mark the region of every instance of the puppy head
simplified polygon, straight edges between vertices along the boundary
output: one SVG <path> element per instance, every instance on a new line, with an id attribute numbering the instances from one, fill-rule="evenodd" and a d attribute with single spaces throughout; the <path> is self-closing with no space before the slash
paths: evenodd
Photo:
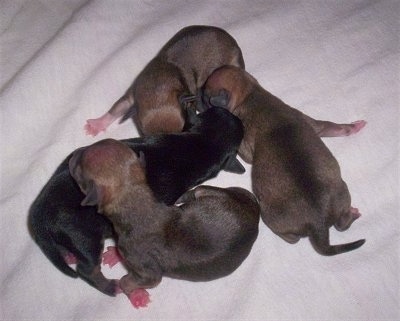
<path id="1" fill-rule="evenodd" d="M 78 149 L 73 154 L 69 162 L 69 168 L 72 176 L 78 184 L 81 190 L 86 196 L 80 205 L 97 205 L 99 213 L 103 212 L 104 208 L 114 202 L 118 196 L 122 194 L 127 190 L 127 186 L 131 184 L 139 184 L 145 182 L 144 161 L 143 153 L 138 157 L 131 149 L 121 142 L 111 139 L 107 139 L 98 142 L 90 146 Z"/>
<path id="2" fill-rule="evenodd" d="M 258 83 L 252 76 L 242 69 L 234 66 L 223 66 L 212 73 L 205 84 L 203 90 L 203 99 L 206 106 L 210 107 L 214 106 L 226 108 L 232 112 L 236 106 L 240 105 L 247 96 L 252 90 L 253 86 Z"/>

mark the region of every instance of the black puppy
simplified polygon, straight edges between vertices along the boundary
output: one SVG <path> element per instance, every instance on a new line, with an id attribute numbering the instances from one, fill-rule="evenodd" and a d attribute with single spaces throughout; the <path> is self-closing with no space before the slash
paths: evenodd
<path id="1" fill-rule="evenodd" d="M 168 205 L 172 205 L 184 192 L 206 180 L 216 176 L 221 169 L 239 173 L 244 173 L 244 168 L 236 158 L 237 150 L 243 137 L 243 127 L 241 121 L 225 109 L 216 107 L 197 115 L 191 115 L 187 132 L 182 133 L 130 139 L 122 141 L 137 153 L 142 152 L 146 159 L 146 177 L 156 199 Z M 103 216 L 98 214 L 94 206 L 81 206 L 84 195 L 69 173 L 68 165 L 70 154 L 61 164 L 37 197 L 30 209 L 28 223 L 32 236 L 44 253 L 56 267 L 64 273 L 72 277 L 80 277 L 102 292 L 112 296 L 116 294 L 117 285 L 116 281 L 106 279 L 102 273 L 100 266 L 103 248 L 105 239 L 113 236 L 112 224 Z M 69 267 L 66 260 L 70 253 L 76 258 L 77 264 L 76 271 Z"/>

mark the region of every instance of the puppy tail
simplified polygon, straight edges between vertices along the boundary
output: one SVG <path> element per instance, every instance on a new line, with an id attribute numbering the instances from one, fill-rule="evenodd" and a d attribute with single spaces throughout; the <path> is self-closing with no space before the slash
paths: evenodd
<path id="1" fill-rule="evenodd" d="M 330 245 L 329 240 L 329 229 L 325 228 L 319 230 L 312 228 L 309 238 L 312 245 L 317 252 L 322 255 L 329 256 L 335 255 L 354 250 L 360 247 L 365 243 L 366 239 L 361 239 L 357 241 L 352 242 L 338 245 Z"/>

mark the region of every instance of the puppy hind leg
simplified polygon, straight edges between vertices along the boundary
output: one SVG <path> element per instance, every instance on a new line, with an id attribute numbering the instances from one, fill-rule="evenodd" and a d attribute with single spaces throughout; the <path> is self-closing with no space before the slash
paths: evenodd
<path id="1" fill-rule="evenodd" d="M 84 128 L 87 135 L 96 136 L 99 132 L 104 131 L 108 128 L 107 127 L 117 119 L 123 116 L 121 122 L 130 117 L 131 116 L 126 116 L 131 114 L 130 110 L 133 105 L 133 94 L 127 93 L 121 97 L 118 101 L 113 104 L 109 111 L 100 117 L 95 119 L 88 119 Z"/>
<path id="2" fill-rule="evenodd" d="M 85 124 L 84 129 L 87 135 L 95 136 L 102 131 L 105 131 L 108 126 L 118 118 L 112 115 L 108 112 L 106 113 L 100 117 L 95 119 L 88 119 Z"/>
<path id="3" fill-rule="evenodd" d="M 68 265 L 77 264 L 78 262 L 77 258 L 76 257 L 73 253 L 67 252 L 63 255 L 65 261 Z"/>
<path id="4" fill-rule="evenodd" d="M 344 231 L 348 229 L 355 220 L 361 217 L 361 214 L 357 208 L 351 207 L 350 210 L 345 213 L 343 213 L 334 225 L 335 229 L 339 231 Z"/>
<path id="5" fill-rule="evenodd" d="M 359 120 L 348 124 L 341 124 L 335 123 L 328 121 L 316 120 L 308 116 L 304 115 L 309 124 L 313 127 L 318 136 L 323 137 L 338 137 L 349 136 L 359 132 L 363 128 L 364 128 L 367 122 L 363 120 Z"/>
<path id="6" fill-rule="evenodd" d="M 161 275 L 155 275 L 151 277 L 148 275 L 147 277 L 143 278 L 135 274 L 135 276 L 131 273 L 130 273 L 121 278 L 119 283 L 122 290 L 128 297 L 131 303 L 135 308 L 146 307 L 150 301 L 149 297 L 149 293 L 144 289 L 148 288 L 152 288 L 158 285 L 161 281 Z"/>
<path id="7" fill-rule="evenodd" d="M 121 278 L 121 279 L 119 283 L 122 290 L 128 297 L 128 298 L 133 306 L 137 309 L 141 307 L 147 307 L 147 305 L 150 301 L 149 294 L 145 289 L 138 286 L 134 280 L 134 279 L 131 274 L 128 274 Z"/>
<path id="8" fill-rule="evenodd" d="M 150 301 L 149 294 L 145 289 L 141 288 L 140 288 L 131 292 L 128 297 L 132 305 L 137 309 L 141 307 L 147 307 L 147 306 Z"/>

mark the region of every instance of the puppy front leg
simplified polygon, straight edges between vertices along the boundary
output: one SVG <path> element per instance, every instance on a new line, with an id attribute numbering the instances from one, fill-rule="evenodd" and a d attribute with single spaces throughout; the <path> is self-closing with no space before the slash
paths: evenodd
<path id="1" fill-rule="evenodd" d="M 145 289 L 154 287 L 158 285 L 161 281 L 161 275 L 149 276 L 140 276 L 135 273 L 130 273 L 121 278 L 119 285 L 122 290 L 128 297 L 131 303 L 135 308 L 146 307 L 150 301 L 149 294 Z"/>
<path id="2" fill-rule="evenodd" d="M 102 259 L 103 265 L 107 265 L 108 264 L 110 268 L 111 268 L 118 263 L 122 261 L 123 261 L 123 259 L 119 253 L 117 247 L 113 246 L 108 246 L 106 251 L 102 254 Z"/>
<path id="3" fill-rule="evenodd" d="M 360 131 L 367 123 L 367 122 L 363 120 L 359 120 L 348 124 L 339 124 L 328 121 L 316 120 L 308 116 L 303 114 L 308 123 L 312 126 L 319 137 L 337 137 L 348 136 L 356 133 Z"/>

